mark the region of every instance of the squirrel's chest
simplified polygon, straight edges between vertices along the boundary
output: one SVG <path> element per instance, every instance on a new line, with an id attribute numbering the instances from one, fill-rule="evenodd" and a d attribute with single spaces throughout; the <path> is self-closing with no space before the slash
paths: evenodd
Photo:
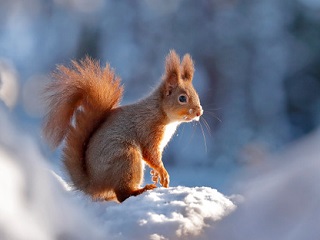
<path id="1" fill-rule="evenodd" d="M 176 129 L 179 124 L 178 122 L 173 122 L 175 123 L 171 123 L 165 126 L 164 130 L 164 134 L 163 135 L 159 146 L 160 150 L 161 151 L 162 151 L 169 141 L 176 130 Z"/>

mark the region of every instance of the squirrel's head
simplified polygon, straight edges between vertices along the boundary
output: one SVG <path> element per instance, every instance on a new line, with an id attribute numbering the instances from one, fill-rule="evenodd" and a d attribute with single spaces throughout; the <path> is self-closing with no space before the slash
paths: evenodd
<path id="1" fill-rule="evenodd" d="M 163 76 L 163 86 L 162 90 L 163 104 L 163 109 L 171 122 L 177 121 L 182 122 L 187 122 L 191 121 L 196 120 L 198 121 L 203 112 L 198 95 L 192 84 L 193 77 L 194 71 L 194 64 L 192 59 L 189 54 L 184 55 L 181 64 L 179 56 L 172 49 L 166 58 L 165 68 L 165 72 Z"/>

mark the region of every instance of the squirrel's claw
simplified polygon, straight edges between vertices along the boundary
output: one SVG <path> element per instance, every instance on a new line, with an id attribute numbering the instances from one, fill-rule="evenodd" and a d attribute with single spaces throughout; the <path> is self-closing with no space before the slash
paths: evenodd
<path id="1" fill-rule="evenodd" d="M 153 183 L 156 185 L 158 183 L 159 179 L 159 175 L 156 171 L 152 169 L 150 172 L 152 178 L 151 178 Z"/>
<path id="2" fill-rule="evenodd" d="M 151 173 L 153 183 L 156 184 L 158 183 L 160 177 L 160 184 L 164 187 L 168 188 L 169 186 L 169 181 L 170 183 L 169 176 L 169 175 L 167 171 L 163 168 L 160 173 L 156 171 L 153 168 L 150 172 L 150 175 Z"/>
<path id="3" fill-rule="evenodd" d="M 160 183 L 163 187 L 168 188 L 169 186 L 169 181 L 170 183 L 169 176 L 168 172 L 164 169 L 163 170 L 160 174 L 159 172 L 160 178 Z"/>

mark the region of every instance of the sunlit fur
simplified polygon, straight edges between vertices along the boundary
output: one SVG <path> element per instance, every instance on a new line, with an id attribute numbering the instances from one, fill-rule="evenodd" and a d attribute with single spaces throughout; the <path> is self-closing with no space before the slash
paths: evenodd
<path id="1" fill-rule="evenodd" d="M 89 179 L 86 173 L 86 166 L 84 162 L 87 143 L 93 132 L 109 114 L 112 109 L 118 106 L 122 96 L 123 88 L 120 84 L 120 78 L 115 76 L 114 72 L 108 64 L 104 69 L 101 69 L 99 63 L 88 57 L 79 62 L 72 61 L 71 69 L 60 65 L 57 69 L 58 71 L 53 74 L 55 81 L 51 82 L 46 90 L 49 104 L 49 110 L 44 124 L 43 131 L 45 136 L 49 141 L 52 147 L 57 147 L 65 138 L 65 144 L 62 159 L 69 173 L 74 186 L 81 190 L 87 186 Z M 72 123 L 72 117 L 76 122 Z"/>
<path id="2" fill-rule="evenodd" d="M 123 106 L 118 106 L 123 92 L 119 79 L 108 65 L 102 70 L 97 62 L 87 58 L 79 62 L 73 61 L 71 67 L 59 66 L 54 76 L 55 80 L 49 86 L 46 91 L 49 96 L 49 110 L 44 126 L 44 134 L 53 147 L 57 147 L 65 139 L 62 158 L 75 188 L 89 194 L 95 199 L 116 200 L 120 202 L 131 196 L 135 196 L 155 187 L 159 178 L 162 187 L 169 187 L 169 175 L 163 165 L 162 160 L 162 151 L 174 132 L 179 123 L 198 119 L 202 112 L 202 108 L 197 94 L 192 85 L 194 66 L 190 55 L 185 55 L 181 64 L 179 56 L 171 50 L 166 59 L 165 72 L 159 85 L 149 96 L 134 104 Z M 143 159 L 153 170 L 154 183 L 141 188 L 143 177 Z M 188 101 L 185 105 L 178 102 L 178 95 L 182 93 L 188 95 Z"/>

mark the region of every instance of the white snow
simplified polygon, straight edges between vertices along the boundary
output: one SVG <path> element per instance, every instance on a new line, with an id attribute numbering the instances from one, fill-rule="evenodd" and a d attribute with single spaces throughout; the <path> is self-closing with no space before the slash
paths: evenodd
<path id="1" fill-rule="evenodd" d="M 100 222 L 104 224 L 103 228 L 108 229 L 109 233 L 119 239 L 196 239 L 202 235 L 208 228 L 214 226 L 214 222 L 218 221 L 230 212 L 235 209 L 235 205 L 228 199 L 220 193 L 211 188 L 205 187 L 198 187 L 192 188 L 178 186 L 180 187 L 163 188 L 159 188 L 136 197 L 131 197 L 121 204 L 107 202 L 101 203 L 89 203 L 93 209 Z"/>
<path id="2" fill-rule="evenodd" d="M 239 177 L 237 190 L 243 194 L 245 199 L 243 203 L 239 204 L 237 210 L 224 219 L 211 233 L 205 233 L 213 239 L 248 240 L 254 239 L 265 240 L 312 240 L 319 239 L 320 233 L 319 222 L 320 224 L 320 189 L 319 185 L 320 179 L 320 128 L 310 135 L 287 147 L 283 153 L 269 157 L 270 159 L 256 167 L 254 167 Z"/>
<path id="3" fill-rule="evenodd" d="M 0 101 L 3 101 L 6 105 L 7 107 L 12 108 L 14 107 L 18 99 L 19 86 L 18 79 L 18 75 L 15 68 L 14 67 L 10 62 L 0 57 Z"/>
<path id="4" fill-rule="evenodd" d="M 28 239 L 32 240 L 75 239 L 154 239 L 201 239 L 217 222 L 236 208 L 231 201 L 216 190 L 208 187 L 183 187 L 159 188 L 145 193 L 136 197 L 131 197 L 121 204 L 110 202 L 94 202 L 88 197 L 79 192 L 71 191 L 58 175 L 52 173 L 51 167 L 44 159 L 35 141 L 15 125 L 14 121 L 0 105 L 0 210 L 0 240 L 23 240 Z"/>
<path id="5" fill-rule="evenodd" d="M 36 240 L 71 239 L 103 239 L 103 231 L 94 225 L 94 220 L 88 218 L 86 214 L 74 205 L 67 193 L 53 176 L 50 171 L 33 139 L 24 133 L 13 124 L 14 120 L 2 109 L 0 104 L 0 194 L 0 240 Z"/>

